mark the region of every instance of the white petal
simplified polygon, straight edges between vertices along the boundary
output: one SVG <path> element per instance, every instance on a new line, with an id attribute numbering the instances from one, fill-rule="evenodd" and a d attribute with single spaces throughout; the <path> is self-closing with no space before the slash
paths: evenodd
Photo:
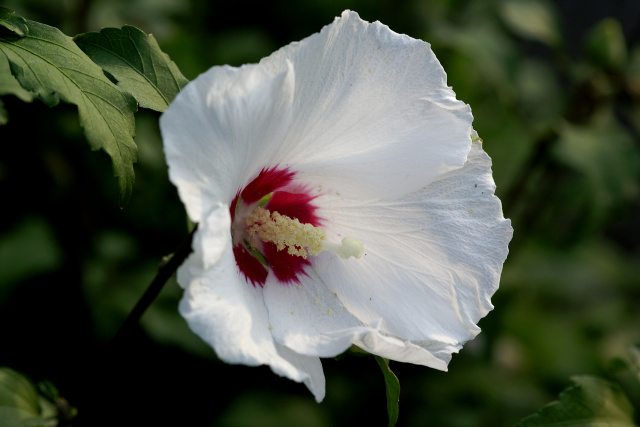
<path id="1" fill-rule="evenodd" d="M 342 353 L 354 344 L 372 353 L 395 360 L 423 365 L 438 369 L 445 370 L 451 352 L 458 350 L 453 348 L 444 351 L 440 348 L 423 348 L 411 342 L 393 337 L 385 336 L 379 331 L 379 325 L 366 326 L 354 316 L 346 310 L 335 294 L 329 291 L 313 270 L 309 270 L 310 277 L 302 277 L 299 285 L 283 285 L 274 280 L 268 280 L 264 290 L 265 303 L 268 309 L 274 339 L 298 353 L 326 357 L 333 357 Z"/>
<path id="2" fill-rule="evenodd" d="M 273 335 L 276 340 L 299 353 L 314 355 L 321 357 L 333 357 L 343 352 L 351 346 L 354 337 L 368 330 L 366 326 L 345 309 L 334 293 L 330 292 L 314 271 L 308 270 L 310 276 L 300 276 L 300 284 L 282 285 L 272 275 L 268 278 L 264 288 L 264 300 L 268 310 Z"/>
<path id="3" fill-rule="evenodd" d="M 316 258 L 314 268 L 330 290 L 335 292 L 346 308 L 364 324 L 373 325 L 382 320 L 381 330 L 384 334 L 411 341 L 436 353 L 452 352 L 479 332 L 476 322 L 493 308 L 489 299 L 497 289 L 502 266 L 508 252 L 507 245 L 512 235 L 511 223 L 503 218 L 500 202 L 493 194 L 495 187 L 491 175 L 490 160 L 478 143 L 474 143 L 468 162 L 463 168 L 451 172 L 422 190 L 396 202 L 376 201 L 366 204 L 326 196 L 317 202 L 323 207 L 321 214 L 326 220 L 329 238 L 338 238 L 337 233 L 361 240 L 365 246 L 363 258 L 345 260 L 326 252 Z"/>
<path id="4" fill-rule="evenodd" d="M 356 13 L 347 11 L 318 34 L 283 48 L 260 62 L 274 73 L 284 70 L 290 60 L 296 74 L 292 123 L 275 159 L 302 172 L 300 176 L 308 183 L 322 183 L 324 190 L 355 198 L 399 198 L 426 185 L 445 173 L 463 165 L 469 152 L 472 117 L 469 106 L 455 99 L 455 94 L 446 84 L 446 74 L 427 43 L 394 32 L 380 22 L 368 23 L 360 19 Z"/>
<path id="5" fill-rule="evenodd" d="M 297 354 L 275 343 L 270 332 L 268 315 L 264 302 L 261 288 L 255 288 L 246 282 L 239 272 L 232 251 L 229 231 L 222 232 L 217 223 L 229 212 L 225 205 L 205 218 L 195 236 L 193 246 L 194 251 L 184 264 L 178 269 L 178 282 L 186 289 L 179 308 L 181 314 L 187 321 L 191 329 L 205 341 L 212 346 L 219 358 L 228 363 L 238 363 L 254 366 L 264 364 L 269 365 L 274 372 L 298 382 L 304 382 L 319 401 L 325 396 L 325 382 L 319 358 Z M 212 246 L 218 255 L 216 261 L 212 263 L 206 256 Z"/>
<path id="6" fill-rule="evenodd" d="M 313 394 L 317 402 L 321 402 L 326 394 L 325 379 L 321 362 L 318 356 L 308 356 L 297 353 L 279 343 L 275 342 L 276 349 L 281 356 L 294 365 L 298 372 L 293 375 L 285 371 L 281 371 L 272 365 L 272 369 L 275 373 L 289 378 L 299 382 L 303 382 Z"/>
<path id="7" fill-rule="evenodd" d="M 187 85 L 178 95 L 161 117 L 160 123 L 169 170 L 170 179 L 178 188 L 180 196 L 191 219 L 197 222 L 220 201 L 229 203 L 239 189 L 243 186 L 264 167 L 269 165 L 270 154 L 278 148 L 290 120 L 291 103 L 293 98 L 294 76 L 292 67 L 285 65 L 280 72 L 273 74 L 260 65 L 250 65 L 239 68 L 227 67 L 214 67 Z"/>

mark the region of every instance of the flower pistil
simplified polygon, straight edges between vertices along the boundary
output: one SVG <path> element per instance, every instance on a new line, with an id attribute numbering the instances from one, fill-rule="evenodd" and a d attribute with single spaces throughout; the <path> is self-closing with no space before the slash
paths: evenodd
<path id="1" fill-rule="evenodd" d="M 263 286 L 269 270 L 273 271 L 281 283 L 299 282 L 298 274 L 306 274 L 303 268 L 309 265 L 308 255 L 316 256 L 328 249 L 345 259 L 352 257 L 358 258 L 364 253 L 364 244 L 353 238 L 344 238 L 341 243 L 335 243 L 328 240 L 320 219 L 315 213 L 316 207 L 311 203 L 315 197 L 310 195 L 306 187 L 298 186 L 292 182 L 295 173 L 288 170 L 276 168 L 265 169 L 248 185 L 238 193 L 231 206 L 232 223 L 231 234 L 237 265 L 248 281 Z"/>
<path id="2" fill-rule="evenodd" d="M 346 259 L 350 257 L 360 258 L 364 250 L 364 244 L 353 238 L 343 238 L 341 245 L 326 240 L 326 234 L 323 228 L 308 223 L 303 224 L 296 218 L 292 218 L 257 206 L 253 213 L 246 221 L 248 232 L 251 237 L 251 247 L 256 250 L 257 246 L 256 238 L 265 243 L 270 242 L 276 244 L 278 252 L 288 247 L 287 253 L 306 259 L 309 254 L 315 256 L 326 250 L 331 250 L 340 256 Z"/>
<path id="3" fill-rule="evenodd" d="M 249 235 L 252 248 L 257 248 L 256 238 L 265 243 L 270 242 L 276 244 L 277 250 L 281 251 L 288 247 L 287 253 L 298 256 L 306 259 L 308 254 L 317 255 L 325 249 L 321 242 L 326 239 L 326 235 L 323 229 L 308 223 L 306 224 L 301 223 L 297 218 L 293 219 L 277 212 L 273 212 L 258 206 L 254 210 L 251 216 L 246 220 L 247 230 Z"/>

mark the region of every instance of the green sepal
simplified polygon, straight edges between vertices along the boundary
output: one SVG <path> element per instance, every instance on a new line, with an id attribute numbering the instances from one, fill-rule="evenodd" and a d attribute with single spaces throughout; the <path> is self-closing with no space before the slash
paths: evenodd
<path id="1" fill-rule="evenodd" d="M 389 423 L 389 427 L 395 426 L 399 415 L 399 406 L 400 384 L 398 379 L 394 373 L 391 370 L 389 366 L 389 359 L 388 359 L 375 355 L 374 356 L 383 373 L 385 381 L 387 400 L 387 408 Z"/>
<path id="2" fill-rule="evenodd" d="M 187 215 L 186 220 L 187 226 L 187 230 L 190 234 L 196 228 L 197 224 L 198 223 L 193 222 Z"/>
<path id="3" fill-rule="evenodd" d="M 372 354 L 366 351 L 355 345 L 351 345 L 347 350 L 340 354 L 334 357 L 334 360 L 341 360 L 347 356 L 352 356 L 359 357 L 368 356 L 372 355 Z"/>
<path id="4" fill-rule="evenodd" d="M 360 357 L 364 356 L 373 355 L 372 354 L 365 350 L 355 345 L 351 345 L 351 347 L 349 347 L 345 353 L 350 355 L 353 356 Z"/>

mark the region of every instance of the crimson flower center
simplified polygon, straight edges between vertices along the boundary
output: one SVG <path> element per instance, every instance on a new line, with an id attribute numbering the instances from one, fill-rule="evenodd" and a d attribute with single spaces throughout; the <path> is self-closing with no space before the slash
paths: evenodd
<path id="1" fill-rule="evenodd" d="M 305 269 L 310 266 L 309 255 L 314 256 L 325 250 L 330 250 L 344 259 L 351 257 L 360 258 L 364 251 L 364 245 L 354 238 L 343 238 L 340 244 L 327 241 L 325 232 L 321 225 L 322 220 L 316 213 L 317 207 L 312 203 L 316 197 L 311 195 L 308 187 L 295 182 L 295 173 L 286 168 L 276 167 L 263 169 L 257 177 L 237 193 L 230 206 L 232 246 L 237 266 L 245 277 L 246 281 L 264 287 L 270 270 L 281 284 L 300 283 L 300 277 L 307 275 Z"/>
<path id="2" fill-rule="evenodd" d="M 295 173 L 289 169 L 276 166 L 263 169 L 256 178 L 238 192 L 231 204 L 230 211 L 232 221 L 231 230 L 233 250 L 237 265 L 247 281 L 263 287 L 270 271 L 281 284 L 300 283 L 300 278 L 308 273 L 304 271 L 311 264 L 308 255 L 316 255 L 323 249 L 320 242 L 324 239 L 324 231 L 321 227 L 321 218 L 316 215 L 317 207 L 312 203 L 316 197 L 311 195 L 309 187 L 295 183 Z"/>

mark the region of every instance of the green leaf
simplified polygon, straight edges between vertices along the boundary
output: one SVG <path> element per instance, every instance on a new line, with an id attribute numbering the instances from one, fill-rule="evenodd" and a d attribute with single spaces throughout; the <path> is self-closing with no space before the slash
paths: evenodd
<path id="1" fill-rule="evenodd" d="M 26 378 L 17 372 L 9 368 L 4 367 L 0 367 L 0 406 L 8 407 L 12 407 L 28 411 L 36 415 L 40 413 L 40 408 L 38 400 L 38 394 L 34 385 Z"/>
<path id="2" fill-rule="evenodd" d="M 0 425 L 6 427 L 39 426 L 54 426 L 58 424 L 55 418 L 55 412 L 51 412 L 52 404 L 43 409 L 42 403 L 44 403 L 40 397 L 35 386 L 24 376 L 9 368 L 3 367 L 0 370 Z"/>
<path id="3" fill-rule="evenodd" d="M 575 385 L 564 390 L 559 396 L 559 400 L 549 404 L 536 413 L 522 420 L 516 427 L 543 426 L 621 426 L 635 426 L 633 418 L 633 407 L 618 385 L 605 380 L 590 376 L 576 376 L 571 378 Z"/>
<path id="4" fill-rule="evenodd" d="M 34 99 L 35 95 L 33 92 L 26 91 L 12 75 L 9 63 L 5 55 L 0 55 L 0 95 L 5 95 L 10 94 L 16 96 L 25 102 L 30 102 Z"/>
<path id="5" fill-rule="evenodd" d="M 16 16 L 12 10 L 0 6 L 0 27 L 3 27 L 8 30 L 15 35 L 22 37 L 26 36 L 29 30 L 25 19 L 19 16 Z"/>
<path id="6" fill-rule="evenodd" d="M 168 55 L 162 52 L 154 37 L 132 26 L 125 26 L 121 29 L 113 28 L 104 28 L 99 33 L 95 32 L 81 34 L 75 37 L 75 42 L 93 61 L 99 65 L 116 80 L 119 87 L 134 96 L 138 101 L 141 107 L 148 108 L 158 111 L 164 111 L 177 94 L 188 81 Z"/>
<path id="7" fill-rule="evenodd" d="M 134 181 L 133 165 L 137 156 L 137 148 L 133 140 L 135 126 L 133 114 L 137 109 L 135 99 L 119 90 L 104 74 L 101 68 L 90 60 L 70 38 L 61 33 L 58 29 L 32 21 L 27 21 L 29 31 L 25 37 L 18 39 L 11 37 L 0 37 L 0 49 L 7 57 L 13 74 L 25 89 L 36 93 L 46 105 L 55 106 L 60 100 L 77 105 L 82 126 L 92 149 L 104 149 L 112 159 L 115 174 L 119 182 L 121 207 L 126 204 L 131 194 Z"/>
<path id="8" fill-rule="evenodd" d="M 387 403 L 387 409 L 389 420 L 389 427 L 395 426 L 399 415 L 399 406 L 400 384 L 398 379 L 389 367 L 389 360 L 375 355 L 374 356 L 383 373 L 386 387 Z"/>

